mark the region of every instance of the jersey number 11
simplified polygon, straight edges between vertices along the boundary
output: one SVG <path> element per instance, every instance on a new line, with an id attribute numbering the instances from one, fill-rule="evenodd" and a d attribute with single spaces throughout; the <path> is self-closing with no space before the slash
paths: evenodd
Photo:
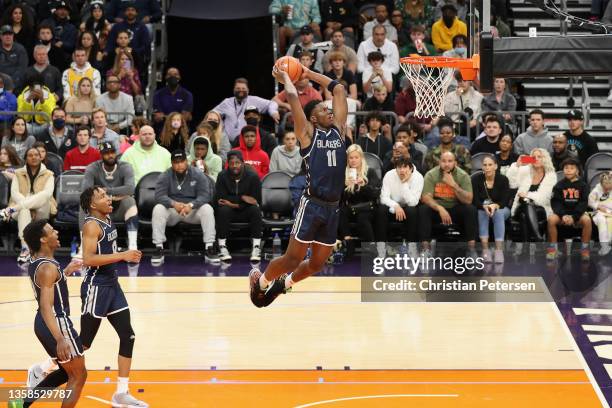
<path id="1" fill-rule="evenodd" d="M 327 153 L 328 163 L 328 167 L 336 167 L 336 151 L 334 150 L 328 150 Z"/>

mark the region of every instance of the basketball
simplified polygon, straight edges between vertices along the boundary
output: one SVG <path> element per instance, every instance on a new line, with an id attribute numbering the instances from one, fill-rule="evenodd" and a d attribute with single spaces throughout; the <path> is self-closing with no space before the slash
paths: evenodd
<path id="1" fill-rule="evenodd" d="M 294 83 L 299 80 L 303 72 L 302 66 L 298 59 L 290 56 L 285 56 L 280 58 L 276 61 L 275 65 L 279 70 L 287 72 L 292 82 Z"/>

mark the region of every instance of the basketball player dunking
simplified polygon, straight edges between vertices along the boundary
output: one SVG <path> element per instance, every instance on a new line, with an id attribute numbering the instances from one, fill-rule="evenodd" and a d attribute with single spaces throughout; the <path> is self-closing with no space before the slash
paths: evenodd
<path id="1" fill-rule="evenodd" d="M 298 140 L 306 171 L 307 187 L 300 201 L 286 253 L 282 256 L 271 261 L 263 274 L 256 267 L 249 274 L 251 300 L 256 307 L 266 307 L 279 295 L 286 292 L 292 285 L 320 271 L 332 252 L 336 240 L 339 216 L 339 202 L 345 183 L 345 170 L 347 159 L 345 140 L 346 123 L 348 109 L 345 89 L 339 82 L 325 76 L 311 71 L 304 67 L 301 79 L 306 78 L 327 88 L 333 95 L 332 112 L 320 101 L 310 101 L 303 109 L 299 101 L 297 90 L 286 72 L 278 70 L 275 66 L 272 74 L 280 82 L 285 84 L 285 89 L 294 119 L 294 130 Z M 313 255 L 307 260 L 303 260 L 310 245 Z"/>

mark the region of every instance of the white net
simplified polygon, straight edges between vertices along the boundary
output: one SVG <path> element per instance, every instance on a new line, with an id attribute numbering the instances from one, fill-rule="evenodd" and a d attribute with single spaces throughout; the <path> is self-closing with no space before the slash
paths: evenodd
<path id="1" fill-rule="evenodd" d="M 422 64 L 414 64 L 401 62 L 400 65 L 411 83 L 416 97 L 416 107 L 413 115 L 419 118 L 444 116 L 444 111 L 443 106 L 445 97 L 449 86 L 453 78 L 454 68 L 450 67 L 433 67 Z"/>

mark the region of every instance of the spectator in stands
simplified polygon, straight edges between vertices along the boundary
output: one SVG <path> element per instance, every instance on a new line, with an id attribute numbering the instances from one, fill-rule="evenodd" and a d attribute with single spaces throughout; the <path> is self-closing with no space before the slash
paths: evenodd
<path id="1" fill-rule="evenodd" d="M 97 95 L 99 95 L 101 90 L 101 75 L 99 71 L 91 66 L 87 59 L 86 51 L 82 48 L 77 48 L 73 53 L 73 62 L 70 68 L 64 71 L 62 77 L 63 95 L 65 102 L 71 97 L 76 95 L 81 79 L 86 78 L 92 81 L 93 86 Z"/>
<path id="2" fill-rule="evenodd" d="M 92 113 L 92 121 L 93 125 L 92 127 L 90 143 L 92 147 L 96 147 L 100 145 L 104 142 L 108 142 L 112 144 L 117 152 L 120 150 L 120 139 L 118 134 L 108 127 L 107 116 L 106 111 L 101 108 L 95 108 Z"/>
<path id="3" fill-rule="evenodd" d="M 440 223 L 447 225 L 455 224 L 461 226 L 466 240 L 472 252 L 474 248 L 476 235 L 477 217 L 476 208 L 472 205 L 473 197 L 471 178 L 467 173 L 457 166 L 455 155 L 451 152 L 443 152 L 440 158 L 440 164 L 427 172 L 424 178 L 424 185 L 421 200 L 424 205 L 418 207 L 418 229 L 425 257 L 431 256 L 430 245 L 432 225 Z"/>
<path id="4" fill-rule="evenodd" d="M 209 138 L 205 136 L 196 136 L 191 143 L 188 156 L 188 160 L 191 165 L 192 166 L 199 169 L 216 182 L 218 175 L 222 170 L 222 161 L 220 157 L 213 152 Z M 201 125 L 208 127 L 207 131 L 212 134 L 212 128 L 205 124 Z"/>
<path id="5" fill-rule="evenodd" d="M 349 225 L 351 221 L 357 222 L 358 236 L 362 243 L 375 242 L 374 227 L 374 220 L 376 205 L 380 192 L 381 180 L 374 169 L 369 168 L 363 152 L 360 146 L 353 144 L 348 147 L 345 183 L 345 187 L 341 197 L 340 212 L 338 234 L 345 243 L 350 254 L 354 251 L 353 237 Z"/>
<path id="6" fill-rule="evenodd" d="M 357 99 L 357 86 L 355 76 L 350 70 L 346 69 L 346 59 L 344 54 L 340 52 L 333 52 L 328 59 L 331 66 L 331 70 L 327 71 L 325 75 L 335 80 L 343 79 L 347 84 L 348 97 L 349 96 L 354 99 Z M 325 99 L 331 99 L 331 92 L 325 88 L 324 91 Z"/>
<path id="7" fill-rule="evenodd" d="M 433 22 L 433 11 L 432 2 L 425 0 L 408 1 L 406 0 L 397 0 L 394 7 L 402 12 L 404 20 L 404 25 L 409 29 L 415 25 L 421 25 L 429 28 Z"/>
<path id="8" fill-rule="evenodd" d="M 156 203 L 152 213 L 152 240 L 156 249 L 151 261 L 153 266 L 158 266 L 164 263 L 164 250 L 163 245 L 166 241 L 166 227 L 175 225 L 181 222 L 192 224 L 201 224 L 205 253 L 205 262 L 216 263 L 220 260 L 214 249 L 215 233 L 215 219 L 212 205 L 214 196 L 213 186 L 202 172 L 190 166 L 187 160 L 187 156 L 184 150 L 175 150 L 171 156 L 172 166 L 158 177 L 155 192 L 155 199 Z"/>
<path id="9" fill-rule="evenodd" d="M 17 111 L 18 104 L 17 103 L 17 98 L 12 92 L 5 89 L 5 83 L 4 79 L 0 77 L 0 111 L 11 112 Z M 8 114 L 0 115 L 0 135 L 3 135 L 5 130 L 8 129 L 10 122 L 14 119 L 14 115 Z"/>
<path id="10" fill-rule="evenodd" d="M 243 158 L 243 162 L 246 166 L 250 166 L 255 173 L 262 179 L 269 171 L 270 160 L 266 152 L 261 149 L 261 140 L 255 126 L 247 125 L 242 129 L 239 141 L 239 145 L 238 149 L 241 153 Z"/>
<path id="11" fill-rule="evenodd" d="M 440 20 L 443 16 L 442 8 L 444 5 L 451 4 L 456 8 L 457 12 L 457 17 L 464 22 L 467 21 L 467 16 L 469 8 L 468 4 L 462 1 L 458 0 L 441 0 L 436 3 L 433 13 L 433 17 L 434 21 Z"/>
<path id="12" fill-rule="evenodd" d="M 85 125 L 89 124 L 90 120 L 89 116 L 95 107 L 96 93 L 94 89 L 92 80 L 87 77 L 82 77 L 78 83 L 78 91 L 76 95 L 69 98 L 66 103 L 65 108 L 67 115 L 66 123 Z"/>
<path id="13" fill-rule="evenodd" d="M 107 54 L 110 54 L 111 50 L 115 48 L 116 38 L 120 31 L 127 31 L 131 33 L 130 38 L 129 47 L 132 48 L 134 53 L 143 56 L 146 61 L 150 55 L 151 38 L 149 31 L 145 25 L 138 21 L 138 11 L 135 2 L 125 1 L 124 4 L 124 12 L 125 20 L 115 23 L 112 28 L 108 38 L 106 50 Z"/>
<path id="14" fill-rule="evenodd" d="M 296 31 L 308 25 L 316 34 L 319 39 L 321 35 L 320 29 L 321 17 L 319 9 L 319 4 L 317 0 L 273 0 L 268 9 L 270 14 L 279 14 L 284 18 L 284 22 L 279 31 L 279 47 L 281 54 L 287 49 L 287 45 L 293 38 Z"/>
<path id="15" fill-rule="evenodd" d="M 152 172 L 163 172 L 171 166 L 170 153 L 165 149 L 157 144 L 153 128 L 148 125 L 140 127 L 139 140 L 134 143 L 133 146 L 122 155 L 120 160 L 131 164 L 134 171 L 135 183 L 137 184 L 143 176 Z"/>
<path id="16" fill-rule="evenodd" d="M 115 61 L 113 67 L 107 71 L 107 77 L 112 74 L 112 75 L 117 76 L 120 81 L 120 91 L 130 96 L 134 96 L 142 94 L 142 86 L 138 71 L 135 67 L 133 58 L 131 53 L 125 50 L 121 50 L 116 53 Z"/>
<path id="17" fill-rule="evenodd" d="M 382 162 L 388 152 L 392 150 L 391 134 L 389 137 L 383 135 L 382 129 L 385 124 L 382 115 L 378 112 L 374 111 L 367 116 L 366 121 L 368 132 L 364 135 L 360 135 L 357 142 L 364 152 L 372 153 L 379 157 Z"/>
<path id="18" fill-rule="evenodd" d="M 36 45 L 42 45 L 47 49 L 47 53 L 50 64 L 55 67 L 61 72 L 68 68 L 70 63 L 70 59 L 69 54 L 67 54 L 60 48 L 54 46 L 55 41 L 53 37 L 53 29 L 51 25 L 42 23 L 38 27 L 38 31 Z M 60 92 L 60 97 L 63 92 L 57 91 Z"/>
<path id="19" fill-rule="evenodd" d="M 205 137 L 209 142 L 209 147 L 212 153 L 218 152 L 218 148 L 215 141 L 215 132 L 212 127 L 204 119 L 197 127 L 195 132 L 191 135 L 188 141 L 188 145 L 190 148 L 187 152 L 190 157 L 194 154 L 193 150 L 193 143 L 196 138 L 201 137 Z"/>
<path id="20" fill-rule="evenodd" d="M 494 92 L 482 99 L 482 109 L 485 111 L 497 112 L 498 113 L 512 111 L 516 111 L 516 99 L 510 94 L 506 88 L 506 82 L 504 78 L 495 78 L 494 83 Z M 503 117 L 506 122 L 511 122 L 513 117 L 510 113 L 503 113 Z"/>
<path id="21" fill-rule="evenodd" d="M 11 186 L 11 193 L 8 207 L 0 211 L 0 219 L 6 220 L 10 217 L 17 220 L 18 228 L 18 235 L 21 242 L 21 251 L 17 261 L 21 263 L 27 262 L 30 254 L 27 246 L 23 238 L 23 229 L 34 219 L 47 219 L 58 211 L 53 197 L 54 187 L 54 174 L 43 165 L 37 148 L 29 147 L 26 151 L 25 157 L 26 165 L 16 170 Z"/>
<path id="22" fill-rule="evenodd" d="M 494 156 L 500 149 L 499 146 L 503 128 L 501 120 L 496 116 L 489 116 L 485 123 L 485 131 L 486 137 L 476 140 L 473 144 L 470 153 L 473 156 L 479 153 L 489 153 Z"/>
<path id="23" fill-rule="evenodd" d="M 397 74 L 399 71 L 399 52 L 396 44 L 386 38 L 386 30 L 384 26 L 378 25 L 373 28 L 372 37 L 361 42 L 358 48 L 357 56 L 358 58 L 358 71 L 364 73 L 364 77 L 367 75 L 365 71 L 367 71 L 370 65 L 368 59 L 369 53 L 376 51 L 382 53 L 384 60 L 382 67 L 386 73 Z"/>
<path id="24" fill-rule="evenodd" d="M 337 31 L 343 34 L 345 33 L 354 39 L 354 27 L 357 27 L 359 23 L 358 18 L 358 12 L 353 1 L 347 0 L 327 0 L 322 4 L 321 11 L 321 16 L 325 27 L 324 32 L 324 40 L 330 40 L 334 33 Z"/>
<path id="25" fill-rule="evenodd" d="M 452 37 L 452 49 L 446 51 L 442 54 L 444 57 L 457 58 L 467 58 L 467 54 L 468 40 L 467 36 L 462 34 L 458 34 Z"/>
<path id="26" fill-rule="evenodd" d="M 393 101 L 386 88 L 380 84 L 373 87 L 373 96 L 372 96 L 366 100 L 363 106 L 363 111 L 394 111 L 394 106 Z"/>
<path id="27" fill-rule="evenodd" d="M 403 77 L 400 82 L 400 91 L 395 98 L 394 111 L 398 115 L 399 123 L 405 123 L 408 117 L 408 114 L 413 112 L 416 108 L 416 97 L 412 85 L 410 81 L 407 77 Z"/>
<path id="28" fill-rule="evenodd" d="M 345 37 L 342 31 L 338 30 L 334 30 L 331 36 L 331 46 L 327 53 L 323 56 L 322 65 L 325 72 L 330 71 L 332 68 L 328 58 L 335 52 L 341 52 L 345 57 L 345 67 L 353 73 L 357 72 L 358 59 L 355 50 L 345 44 Z"/>
<path id="29" fill-rule="evenodd" d="M 425 169 L 430 170 L 439 165 L 440 158 L 444 152 L 453 152 L 457 166 L 469 174 L 471 171 L 471 155 L 467 148 L 461 144 L 455 143 L 454 123 L 448 117 L 441 117 L 437 124 L 440 136 L 440 145 L 430 150 L 425 157 Z"/>
<path id="30" fill-rule="evenodd" d="M 80 26 L 80 31 L 83 32 L 88 31 L 94 33 L 99 42 L 104 42 L 104 46 L 105 44 L 111 29 L 111 24 L 105 15 L 104 4 L 104 0 L 92 0 L 90 4 L 90 16 L 83 21 Z M 100 44 L 100 50 L 106 48 Z"/>
<path id="31" fill-rule="evenodd" d="M 518 136 L 514 143 L 514 149 L 517 154 L 522 155 L 528 155 L 535 148 L 541 148 L 547 150 L 550 154 L 553 150 L 553 140 L 546 127 L 544 121 L 544 112 L 538 109 L 534 109 L 529 114 L 529 126 L 526 131 Z"/>
<path id="32" fill-rule="evenodd" d="M 71 170 L 76 170 L 84 172 L 88 165 L 100 159 L 100 152 L 96 147 L 92 147 L 90 143 L 91 136 L 90 129 L 86 127 L 80 127 L 77 129 L 76 140 L 76 147 L 75 147 L 67 152 L 64 161 L 64 171 Z"/>
<path id="33" fill-rule="evenodd" d="M 313 41 L 314 37 L 313 29 L 309 25 L 305 25 L 300 30 L 300 36 L 301 40 L 299 43 L 290 45 L 286 55 L 298 58 L 303 51 L 308 51 L 312 53 L 314 61 L 314 68 L 319 72 L 323 72 L 322 61 L 324 52 L 316 46 Z"/>
<path id="34" fill-rule="evenodd" d="M 133 99 L 131 96 L 120 91 L 120 81 L 118 77 L 114 75 L 108 75 L 106 81 L 106 87 L 107 91 L 101 95 L 96 99 L 96 107 L 101 108 L 110 113 L 108 120 L 110 129 L 118 133 L 127 132 L 130 123 L 135 114 Z"/>
<path id="35" fill-rule="evenodd" d="M 133 63 L 133 68 L 137 70 L 141 78 L 147 69 L 143 60 L 146 56 L 137 54 L 134 49 L 130 45 L 130 32 L 126 30 L 117 31 L 115 42 L 109 51 L 108 48 L 108 44 L 105 50 L 104 67 L 106 70 L 113 69 L 116 60 L 116 56 L 121 52 L 127 52 L 132 56 L 134 64 Z"/>
<path id="36" fill-rule="evenodd" d="M 17 153 L 14 147 L 10 145 L 4 145 L 0 150 L 0 171 L 2 174 L 9 182 L 12 181 L 15 176 L 15 170 L 23 166 L 21 159 L 17 155 Z"/>
<path id="37" fill-rule="evenodd" d="M 39 44 L 34 47 L 34 51 L 33 53 L 35 62 L 32 66 L 27 68 L 25 72 L 25 82 L 29 84 L 33 77 L 42 76 L 45 85 L 54 95 L 56 101 L 60 101 L 63 95 L 62 79 L 62 75 L 57 68 L 49 64 L 48 52 L 46 47 Z"/>
<path id="38" fill-rule="evenodd" d="M 426 27 L 419 25 L 413 25 L 410 30 L 410 41 L 405 44 L 400 50 L 400 57 L 407 57 L 414 53 L 422 56 L 433 56 L 437 54 L 436 49 L 430 41 L 426 39 Z"/>
<path id="39" fill-rule="evenodd" d="M 373 88 L 379 86 L 384 86 L 389 94 L 392 90 L 393 86 L 393 80 L 392 73 L 384 68 L 384 57 L 382 53 L 377 51 L 373 51 L 368 56 L 368 60 L 369 66 L 364 69 L 362 76 L 363 86 L 363 90 L 369 98 L 373 96 Z"/>
<path id="40" fill-rule="evenodd" d="M 276 147 L 275 148 L 270 158 L 270 167 L 269 165 L 270 172 L 278 171 L 282 171 L 289 174 L 292 177 L 296 175 L 300 172 L 302 163 L 302 158 L 300 154 L 295 133 L 291 132 L 286 132 L 283 137 L 283 144 Z"/>
<path id="41" fill-rule="evenodd" d="M 299 55 L 298 59 L 301 64 L 310 70 L 317 73 L 322 73 L 314 68 L 314 55 L 310 51 L 304 50 Z M 311 86 L 318 91 L 321 91 L 320 85 L 314 81 L 310 81 Z"/>
<path id="42" fill-rule="evenodd" d="M 388 40 L 397 43 L 398 39 L 397 30 L 391 23 L 388 19 L 388 12 L 387 7 L 383 4 L 377 4 L 375 7 L 375 18 L 364 25 L 363 32 L 363 39 L 367 40 L 372 37 L 372 33 L 375 26 L 383 26 L 386 31 L 385 35 Z"/>
<path id="43" fill-rule="evenodd" d="M 419 128 L 410 123 L 401 126 L 397 129 L 395 137 L 395 143 L 391 152 L 387 153 L 383 161 L 383 174 L 395 168 L 395 161 L 400 157 L 404 157 L 410 159 L 419 173 L 424 174 L 422 166 L 424 158 L 423 153 L 415 147 L 416 140 L 416 135 L 418 135 L 418 129 Z"/>
<path id="44" fill-rule="evenodd" d="M 605 256 L 611 251 L 610 240 L 610 233 L 612 229 L 612 172 L 605 172 L 600 175 L 600 181 L 590 193 L 588 199 L 589 206 L 594 210 L 593 223 L 597 226 L 599 237 L 600 247 L 599 256 Z"/>
<path id="45" fill-rule="evenodd" d="M 55 107 L 50 115 L 51 123 L 48 127 L 42 128 L 35 134 L 36 140 L 44 143 L 46 150 L 53 153 L 58 154 L 63 160 L 69 150 L 75 147 L 76 142 L 73 131 L 68 127 L 66 125 L 66 113 L 61 107 Z"/>
<path id="46" fill-rule="evenodd" d="M 472 178 L 473 194 L 473 204 L 476 208 L 478 212 L 479 235 L 482 246 L 484 262 L 491 263 L 489 262 L 504 263 L 503 245 L 505 237 L 505 222 L 510 216 L 510 208 L 511 192 L 509 188 L 509 182 L 506 177 L 498 172 L 498 166 L 494 156 L 487 154 L 482 163 L 482 172 L 474 175 Z M 494 259 L 489 248 L 489 230 L 491 222 L 493 225 L 495 246 Z"/>
<path id="47" fill-rule="evenodd" d="M 117 0 L 110 0 L 107 6 L 107 14 L 109 19 L 116 23 L 120 23 L 129 18 L 126 14 L 128 8 L 132 5 L 136 8 L 138 21 L 144 24 L 149 24 L 161 21 L 162 13 L 159 1 L 153 0 L 135 0 L 131 5 L 129 1 Z"/>
<path id="48" fill-rule="evenodd" d="M 12 120 L 9 133 L 2 139 L 1 147 L 9 145 L 16 149 L 18 157 L 25 157 L 26 150 L 30 148 L 34 144 L 35 140 L 34 136 L 28 135 L 27 126 L 23 117 L 16 117 Z"/>
<path id="49" fill-rule="evenodd" d="M 457 86 L 456 90 L 447 94 L 444 101 L 444 107 L 445 115 L 451 117 L 453 121 L 458 122 L 465 121 L 464 117 L 457 113 L 463 112 L 467 114 L 470 122 L 462 124 L 465 129 L 466 133 L 461 136 L 467 136 L 468 128 L 473 134 L 478 123 L 477 118 L 481 112 L 481 106 L 483 97 L 482 94 L 474 89 L 471 81 L 464 80 L 459 70 L 457 70 L 454 75 L 457 82 Z"/>
<path id="50" fill-rule="evenodd" d="M 31 55 L 33 48 L 35 34 L 34 31 L 34 23 L 31 19 L 30 13 L 20 4 L 13 4 L 5 10 L 1 23 L 2 26 L 7 25 L 11 26 L 14 33 L 14 40 L 26 49 L 28 55 Z"/>
<path id="51" fill-rule="evenodd" d="M 248 222 L 252 241 L 252 250 L 250 258 L 251 262 L 259 262 L 261 258 L 262 217 L 260 209 L 262 187 L 261 182 L 257 174 L 245 166 L 240 151 L 233 150 L 228 153 L 228 168 L 220 173 L 216 181 L 214 202 L 217 206 L 215 213 L 218 241 L 220 249 L 220 261 L 231 261 L 232 258 L 227 248 L 227 238 L 229 234 L 229 230 L 231 222 Z"/>
<path id="52" fill-rule="evenodd" d="M 382 170 L 383 174 L 394 169 L 396 161 L 402 158 L 410 160 L 411 158 L 408 146 L 401 142 L 396 141 L 393 146 L 392 150 L 386 154 L 383 161 L 383 165 Z"/>
<path id="53" fill-rule="evenodd" d="M 59 162 L 55 161 L 48 160 L 48 156 L 45 144 L 41 142 L 37 141 L 32 146 L 38 150 L 41 158 L 41 162 L 46 166 L 46 168 L 53 172 L 54 176 L 57 177 L 62 173 L 63 169 Z"/>
<path id="54" fill-rule="evenodd" d="M 171 153 L 177 150 L 181 150 L 185 151 L 188 146 L 189 136 L 187 125 L 182 115 L 176 111 L 167 116 L 163 129 L 159 136 L 156 140 L 159 145 L 165 148 Z"/>
<path id="55" fill-rule="evenodd" d="M 104 53 L 100 48 L 98 40 L 94 33 L 86 31 L 79 34 L 77 41 L 77 48 L 82 48 L 86 51 L 87 60 L 90 64 L 93 67 L 101 72 L 103 71 L 104 67 Z"/>
<path id="56" fill-rule="evenodd" d="M 320 92 L 313 88 L 310 82 L 306 77 L 295 82 L 295 86 L 298 93 L 298 97 L 302 108 L 311 101 L 316 100 L 322 101 L 322 97 Z M 286 113 L 292 111 L 287 99 L 286 91 L 283 90 L 272 98 L 272 102 L 277 103 L 279 112 L 284 115 Z"/>
<path id="57" fill-rule="evenodd" d="M 491 5 L 490 18 L 491 27 L 496 29 L 499 37 L 511 37 L 511 31 L 509 25 L 505 23 L 502 19 L 498 17 L 497 12 L 495 5 Z"/>
<path id="58" fill-rule="evenodd" d="M 153 105 L 153 122 L 160 125 L 164 122 L 165 116 L 173 112 L 180 112 L 188 123 L 191 121 L 193 108 L 193 97 L 192 93 L 180 85 L 181 76 L 178 68 L 169 67 L 165 77 L 167 86 L 156 91 L 154 96 Z"/>
<path id="59" fill-rule="evenodd" d="M 577 159 L 572 158 L 568 158 L 561 165 L 565 177 L 554 186 L 551 201 L 551 206 L 553 213 L 547 218 L 547 229 L 549 242 L 549 246 L 547 250 L 547 260 L 555 260 L 557 253 L 557 248 L 558 226 L 564 226 L 582 229 L 581 240 L 582 240 L 581 253 L 582 260 L 587 260 L 591 257 L 589 248 L 592 230 L 591 218 L 587 212 L 588 204 L 589 186 L 580 176 L 580 164 Z"/>
<path id="60" fill-rule="evenodd" d="M 582 167 L 584 168 L 589 157 L 598 152 L 599 152 L 596 140 L 587 132 L 583 129 L 583 115 L 582 111 L 575 109 L 569 111 L 567 117 L 569 130 L 564 132 L 568 142 L 568 150 L 572 153 L 576 153 L 580 161 Z"/>
<path id="61" fill-rule="evenodd" d="M 538 225 L 553 213 L 550 204 L 553 188 L 556 183 L 557 177 L 550 156 L 546 150 L 539 148 L 534 148 L 530 156 L 535 159 L 535 163 L 525 164 L 520 156 L 516 163 L 511 165 L 506 174 L 509 180 L 510 188 L 518 190 L 512 206 L 511 213 L 519 222 L 523 242 L 529 242 L 532 235 L 537 241 L 543 241 L 543 237 Z"/>
<path id="62" fill-rule="evenodd" d="M 244 111 L 247 106 L 255 106 L 260 113 L 266 113 L 272 117 L 277 124 L 280 120 L 280 116 L 278 112 L 278 106 L 276 102 L 258 97 L 249 95 L 248 81 L 244 78 L 237 78 L 234 82 L 234 90 L 233 88 L 234 97 L 224 99 L 220 104 L 216 106 L 213 110 L 221 114 L 223 118 L 225 131 L 231 144 L 239 135 L 241 130 L 246 124 L 244 117 Z"/>
<path id="63" fill-rule="evenodd" d="M 28 65 L 28 54 L 25 48 L 20 44 L 14 41 L 14 35 L 13 28 L 9 25 L 0 26 L 0 37 L 2 45 L 0 49 L 0 72 L 10 76 L 14 82 L 17 89 L 20 89 L 23 85 L 25 71 Z"/>
<path id="64" fill-rule="evenodd" d="M 558 171 L 562 171 L 561 163 L 570 157 L 577 158 L 577 153 L 570 152 L 568 149 L 568 143 L 566 135 L 563 133 L 554 136 L 552 142 L 552 148 L 553 152 L 551 156 L 555 170 Z"/>
<path id="65" fill-rule="evenodd" d="M 505 175 L 510 166 L 518 160 L 519 155 L 514 152 L 513 147 L 512 135 L 510 133 L 506 133 L 501 136 L 499 143 L 499 151 L 495 155 L 499 174 Z"/>
<path id="66" fill-rule="evenodd" d="M 113 203 L 113 211 L 110 218 L 114 222 L 125 222 L 127 232 L 128 244 L 128 250 L 137 250 L 138 220 L 138 210 L 134 196 L 135 190 L 134 174 L 131 164 L 117 161 L 117 153 L 112 144 L 106 142 L 101 144 L 99 151 L 102 159 L 91 163 L 86 167 L 83 182 L 81 186 L 83 190 L 95 186 L 102 186 L 110 197 Z M 79 209 L 79 223 L 81 230 L 85 217 L 82 208 Z"/>
<path id="67" fill-rule="evenodd" d="M 205 116 L 203 122 L 205 122 L 212 127 L 214 133 L 213 134 L 210 139 L 212 144 L 213 151 L 221 157 L 224 164 L 227 159 L 227 154 L 231 149 L 230 140 L 225 130 L 224 122 L 220 113 L 214 110 L 210 110 Z"/>
<path id="68" fill-rule="evenodd" d="M 405 29 L 404 24 L 403 17 L 401 11 L 396 9 L 392 11 L 390 20 L 392 25 L 396 29 L 398 37 L 397 43 L 399 50 L 411 41 L 410 40 L 408 31 Z"/>
<path id="69" fill-rule="evenodd" d="M 256 106 L 247 106 L 245 110 L 245 120 L 246 124 L 256 127 L 258 135 L 261 141 L 261 148 L 270 157 L 273 151 L 277 146 L 278 142 L 276 137 L 265 130 L 260 125 L 261 116 Z M 238 143 L 236 145 L 232 147 L 237 147 Z"/>
<path id="70" fill-rule="evenodd" d="M 457 17 L 457 8 L 452 4 L 447 3 L 441 7 L 442 17 L 433 24 L 432 29 L 432 41 L 436 49 L 441 53 L 452 48 L 452 39 L 455 35 L 460 34 L 467 36 L 467 25 Z"/>
<path id="71" fill-rule="evenodd" d="M 149 126 L 149 121 L 142 117 L 135 117 L 132 121 L 130 126 L 131 132 L 131 136 L 127 137 L 120 136 L 121 143 L 120 144 L 120 153 L 123 154 L 127 150 L 132 147 L 133 143 L 139 140 L 139 136 L 140 130 L 143 126 Z"/>
<path id="72" fill-rule="evenodd" d="M 64 0 L 60 0 L 53 3 L 51 11 L 53 13 L 51 17 L 43 21 L 43 24 L 49 25 L 54 35 L 54 40 L 52 45 L 57 48 L 62 50 L 64 53 L 69 54 L 73 52 L 75 48 L 77 39 L 77 29 L 70 21 L 69 15 L 70 13 L 70 7 L 68 2 Z"/>
<path id="73" fill-rule="evenodd" d="M 46 128 L 47 121 L 56 105 L 55 95 L 45 86 L 41 75 L 31 77 L 29 82 L 17 99 L 17 109 L 22 115 L 26 121 L 32 123 L 32 133 L 36 134 L 40 128 Z M 25 113 L 28 112 L 40 112 L 41 114 L 33 115 Z"/>
<path id="74" fill-rule="evenodd" d="M 587 261 L 590 257 L 590 252 L 589 248 L 592 230 L 592 224 L 590 216 L 587 212 L 588 206 L 589 186 L 580 175 L 580 164 L 577 159 L 569 158 L 564 161 L 561 166 L 564 174 L 564 178 L 558 182 L 553 189 L 551 201 L 552 214 L 547 218 L 547 229 L 549 242 L 549 246 L 547 250 L 547 260 L 554 260 L 557 255 L 558 226 L 563 226 L 582 229 L 581 238 L 581 258 Z"/>

